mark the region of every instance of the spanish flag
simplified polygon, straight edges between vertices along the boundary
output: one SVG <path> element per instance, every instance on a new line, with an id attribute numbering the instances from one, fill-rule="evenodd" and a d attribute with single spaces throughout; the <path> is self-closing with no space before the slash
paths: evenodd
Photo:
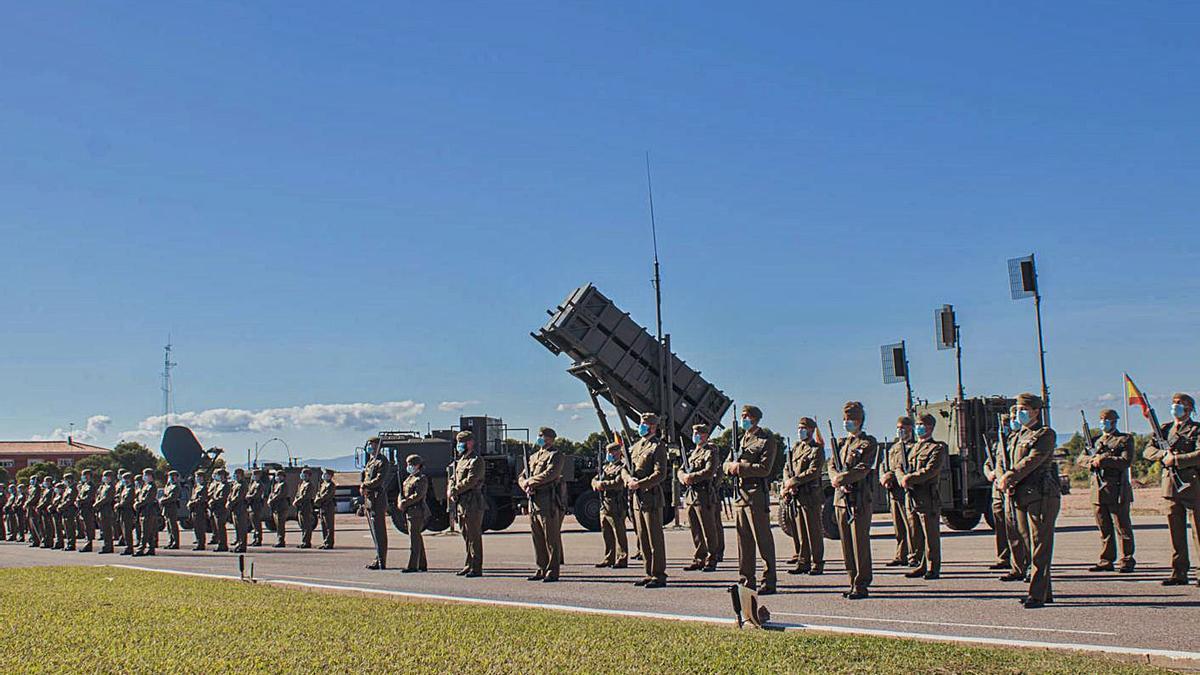
<path id="1" fill-rule="evenodd" d="M 1143 416 L 1149 421 L 1151 420 L 1151 415 L 1148 401 L 1145 395 L 1139 390 L 1131 379 L 1128 374 L 1124 374 L 1124 379 L 1127 405 L 1136 405 L 1141 407 Z"/>

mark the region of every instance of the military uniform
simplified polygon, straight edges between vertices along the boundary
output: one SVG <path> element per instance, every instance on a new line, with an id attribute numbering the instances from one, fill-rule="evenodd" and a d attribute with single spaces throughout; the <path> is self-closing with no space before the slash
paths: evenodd
<path id="1" fill-rule="evenodd" d="M 187 505 L 191 515 L 195 541 L 194 550 L 198 551 L 205 550 L 208 542 L 208 523 L 209 519 L 208 508 L 208 487 L 203 474 L 198 472 L 195 477 L 192 490 Z"/>
<path id="2" fill-rule="evenodd" d="M 372 569 L 385 569 L 388 545 L 386 524 L 387 508 L 386 482 L 390 465 L 380 449 L 368 461 L 362 472 L 360 487 L 360 493 L 375 547 L 376 555 L 375 561 L 367 566 Z"/>
<path id="3" fill-rule="evenodd" d="M 465 547 L 465 558 L 464 567 L 457 573 L 462 576 L 478 576 L 482 574 L 483 560 L 482 526 L 485 504 L 482 492 L 485 476 L 485 463 L 480 457 L 473 455 L 469 457 L 460 457 L 453 465 L 453 474 L 448 486 L 448 494 L 455 504 L 459 520 L 459 524 Z M 470 432 L 460 432 L 457 439 L 461 442 L 467 442 L 471 440 Z"/>
<path id="4" fill-rule="evenodd" d="M 298 524 L 301 530 L 301 544 L 297 547 L 305 549 L 311 548 L 312 535 L 316 525 L 316 519 L 314 511 L 314 501 L 315 487 L 310 479 L 301 479 L 292 503 L 297 515 Z"/>
<path id="5" fill-rule="evenodd" d="M 114 552 L 114 542 L 115 502 L 116 490 L 111 472 L 106 472 L 101 483 L 97 489 L 93 506 L 97 517 L 102 546 L 99 553 L 105 554 Z"/>
<path id="6" fill-rule="evenodd" d="M 135 509 L 140 519 L 142 531 L 142 537 L 137 555 L 155 555 L 158 542 L 158 533 L 160 529 L 161 513 L 157 497 L 157 487 L 153 480 L 148 481 L 144 480 L 135 497 Z"/>
<path id="7" fill-rule="evenodd" d="M 660 587 L 666 583 L 666 550 L 663 529 L 663 512 L 665 502 L 663 482 L 669 477 L 666 445 L 655 432 L 638 440 L 629 450 L 633 476 L 626 476 L 638 481 L 638 487 L 633 491 L 637 525 L 636 530 L 643 559 L 645 578 L 636 583 L 649 587 Z M 642 423 L 657 426 L 658 419 L 655 415 L 647 413 L 642 415 Z"/>
<path id="8" fill-rule="evenodd" d="M 600 494 L 600 524 L 605 547 L 604 558 L 596 565 L 602 567 L 625 568 L 628 564 L 628 543 L 626 527 L 626 520 L 628 509 L 628 495 L 624 481 L 624 467 L 620 461 L 607 461 L 591 484 Z M 610 451 L 621 446 L 618 442 L 609 446 Z"/>
<path id="9" fill-rule="evenodd" d="M 562 482 L 564 463 L 563 453 L 555 446 L 541 448 L 530 456 L 525 488 L 529 496 L 531 531 L 538 570 L 531 578 L 551 582 L 558 580 L 563 556 L 561 534 L 562 519 L 565 513 L 564 486 Z"/>
<path id="10" fill-rule="evenodd" d="M 320 549 L 330 549 L 334 548 L 336 505 L 336 486 L 332 479 L 332 475 L 327 474 L 318 487 L 314 503 L 319 518 L 323 540 Z"/>
<path id="11" fill-rule="evenodd" d="M 60 531 L 55 522 L 54 515 L 54 501 L 57 495 L 54 485 L 44 483 L 41 499 L 38 504 L 38 516 L 41 520 L 43 533 L 42 548 L 61 548 Z"/>
<path id="12" fill-rule="evenodd" d="M 897 476 L 906 479 L 908 497 L 907 518 L 913 557 L 917 559 L 916 568 L 907 574 L 911 577 L 922 576 L 928 580 L 940 577 L 941 559 L 940 530 L 941 510 L 940 479 L 942 471 L 948 462 L 949 450 L 947 443 L 929 438 L 919 440 L 910 448 L 908 463 L 911 473 L 901 473 Z M 926 422 L 932 434 L 932 416 L 927 416 Z"/>
<path id="13" fill-rule="evenodd" d="M 784 497 L 790 503 L 794 515 L 793 519 L 794 534 L 792 535 L 798 560 L 795 568 L 789 572 L 800 574 L 800 573 L 821 574 L 824 566 L 824 539 L 822 513 L 824 500 L 821 477 L 825 473 L 825 449 L 811 438 L 794 443 L 788 457 L 789 473 L 788 483 L 785 484 L 786 493 Z M 794 488 L 786 489 L 787 484 L 794 485 Z"/>
<path id="14" fill-rule="evenodd" d="M 117 490 L 114 504 L 121 529 L 121 538 L 123 548 L 120 555 L 134 555 L 134 535 L 136 512 L 134 505 L 136 497 L 132 481 L 123 479 Z"/>
<path id="15" fill-rule="evenodd" d="M 694 545 L 693 563 L 684 569 L 691 570 L 703 569 L 707 571 L 715 570 L 717 563 L 717 530 L 720 526 L 719 517 L 720 502 L 716 482 L 721 470 L 717 446 L 707 441 L 689 451 L 690 473 L 680 469 L 678 479 L 683 487 L 688 524 Z M 708 433 L 707 425 L 703 425 L 704 431 L 693 430 L 697 433 Z"/>
<path id="16" fill-rule="evenodd" d="M 227 479 L 223 478 L 219 480 L 215 479 L 208 485 L 208 504 L 213 529 L 212 540 L 215 552 L 228 552 L 228 536 L 227 527 L 229 520 L 228 498 L 231 488 Z"/>
<path id="17" fill-rule="evenodd" d="M 165 486 L 163 493 L 159 499 L 159 503 L 168 537 L 168 542 L 165 548 L 169 550 L 180 548 L 180 541 L 179 512 L 181 498 L 179 482 L 176 475 L 174 480 L 169 480 Z"/>
<path id="18" fill-rule="evenodd" d="M 36 548 L 41 547 L 42 530 L 40 517 L 37 512 L 37 507 L 41 497 L 41 486 L 39 480 L 31 479 L 27 493 L 22 505 L 25 514 L 29 533 L 29 546 Z"/>
<path id="19" fill-rule="evenodd" d="M 54 487 L 54 496 L 51 502 L 49 509 L 50 516 L 54 522 L 55 536 L 54 549 L 65 549 L 65 530 L 61 508 L 65 495 L 65 484 L 59 482 Z"/>
<path id="20" fill-rule="evenodd" d="M 272 514 L 277 540 L 273 547 L 282 548 L 286 546 L 287 515 L 291 502 L 286 481 L 281 473 L 276 478 L 269 495 L 267 505 Z"/>
<path id="21" fill-rule="evenodd" d="M 1134 458 L 1134 441 L 1132 435 L 1120 432 L 1115 427 L 1113 431 L 1105 431 L 1095 441 L 1096 454 L 1100 467 L 1090 472 L 1090 494 L 1102 546 L 1096 571 L 1113 568 L 1117 552 L 1116 539 L 1119 538 L 1121 551 L 1120 570 L 1131 573 L 1135 565 L 1134 552 L 1134 539 L 1130 512 L 1133 496 L 1128 470 Z M 1115 422 L 1115 411 L 1104 411 L 1113 413 Z"/>
<path id="22" fill-rule="evenodd" d="M 11 494 L 9 485 L 0 483 L 0 540 L 7 541 L 15 540 L 15 525 L 12 521 L 9 505 Z"/>
<path id="23" fill-rule="evenodd" d="M 269 487 L 264 481 L 261 471 L 256 470 L 249 486 L 246 497 L 251 526 L 251 537 L 250 546 L 262 546 L 264 511 L 267 497 L 270 491 Z"/>
<path id="24" fill-rule="evenodd" d="M 849 599 L 867 598 L 873 578 L 870 532 L 873 510 L 872 484 L 879 450 L 877 440 L 862 430 L 863 410 L 861 403 L 849 402 L 843 410 L 860 424 L 857 431 L 844 437 L 832 452 L 836 452 L 844 471 L 838 474 L 833 462 L 828 463 L 831 480 L 840 476 L 841 486 L 835 489 L 834 502 L 844 560 L 851 589 L 843 595 Z"/>
<path id="25" fill-rule="evenodd" d="M 1014 486 L 1013 494 L 1023 537 L 1029 541 L 1031 557 L 1031 578 L 1026 605 L 1039 606 L 1053 600 L 1051 574 L 1055 528 L 1061 500 L 1059 481 L 1053 455 L 1056 445 L 1056 435 L 1053 429 L 1044 426 L 1039 418 L 1035 424 L 1021 427 L 1014 441 L 1013 465 L 1006 475 L 1010 485 Z M 1032 395 L 1023 394 L 1018 397 L 1020 405 L 1041 409 L 1041 399 Z"/>
<path id="26" fill-rule="evenodd" d="M 85 540 L 84 546 L 79 550 L 83 552 L 92 552 L 97 524 L 94 505 L 97 487 L 95 483 L 89 475 L 81 479 L 78 488 L 76 502 L 79 516 L 78 520 L 80 532 Z"/>
<path id="27" fill-rule="evenodd" d="M 64 536 L 64 550 L 72 551 L 76 550 L 79 531 L 78 523 L 79 517 L 78 503 L 78 489 L 72 477 L 71 479 L 66 481 L 62 497 L 59 506 L 59 514 L 63 522 Z"/>
<path id="28" fill-rule="evenodd" d="M 740 454 L 736 462 L 738 469 L 736 476 L 737 484 L 735 521 L 738 545 L 739 583 L 764 594 L 776 592 L 777 574 L 774 540 L 770 528 L 770 485 L 778 452 L 776 441 L 771 433 L 757 426 L 762 413 L 748 406 L 743 413 L 752 413 L 754 427 L 746 431 L 741 439 L 739 448 Z M 765 563 L 762 578 L 756 580 L 755 549 Z"/>
<path id="29" fill-rule="evenodd" d="M 888 565 L 893 566 L 908 564 L 915 566 L 920 565 L 921 548 L 914 545 L 913 538 L 909 531 L 908 521 L 909 515 L 907 491 L 899 486 L 897 475 L 903 472 L 904 463 L 914 443 L 901 439 L 894 442 L 886 452 L 883 464 L 884 472 L 881 480 L 888 494 L 896 547 L 893 559 Z"/>
<path id="30" fill-rule="evenodd" d="M 247 549 L 249 531 L 251 526 L 249 508 L 246 496 L 250 487 L 245 479 L 239 479 L 235 472 L 235 478 L 230 486 L 226 502 L 233 524 L 235 537 L 232 551 L 236 553 L 244 553 Z"/>
<path id="31" fill-rule="evenodd" d="M 1200 548 L 1200 477 L 1198 470 L 1200 463 L 1200 424 L 1189 418 L 1164 424 L 1160 431 L 1169 445 L 1177 463 L 1175 468 L 1163 467 L 1160 492 L 1168 504 L 1167 520 L 1172 548 L 1171 575 L 1164 583 L 1170 585 L 1187 583 L 1190 564 L 1187 537 L 1187 520 L 1190 514 L 1193 535 Z M 1151 443 L 1145 448 L 1143 455 L 1147 460 L 1160 461 L 1168 454 Z M 1182 485 L 1176 485 L 1176 474 Z"/>
<path id="32" fill-rule="evenodd" d="M 405 572 L 427 571 L 427 560 L 422 534 L 430 512 L 426 501 L 429 484 L 428 478 L 419 471 L 408 476 L 402 484 L 396 507 L 403 513 L 409 536 L 410 554 Z"/>

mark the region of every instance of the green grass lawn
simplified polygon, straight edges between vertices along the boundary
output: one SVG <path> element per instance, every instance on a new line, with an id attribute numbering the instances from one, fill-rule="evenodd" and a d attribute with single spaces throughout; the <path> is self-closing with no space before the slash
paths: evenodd
<path id="1" fill-rule="evenodd" d="M 1108 660 L 1044 651 L 975 648 L 936 643 L 804 633 L 772 633 L 676 622 L 581 615 L 550 611 L 409 601 L 307 591 L 119 569 L 63 567 L 0 570 L 0 673 L 60 672 L 233 673 L 354 673 L 415 672 L 455 675 L 468 672 L 535 673 L 585 672 L 712 673 L 750 672 L 975 673 L 1055 672 L 1068 673 L 1152 672 Z"/>

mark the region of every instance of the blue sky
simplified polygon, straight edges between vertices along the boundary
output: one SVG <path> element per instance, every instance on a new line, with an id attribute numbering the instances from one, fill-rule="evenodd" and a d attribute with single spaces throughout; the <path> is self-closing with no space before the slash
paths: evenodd
<path id="1" fill-rule="evenodd" d="M 169 332 L 177 345 L 176 408 L 210 425 L 202 440 L 238 451 L 277 435 L 308 458 L 346 454 L 380 418 L 389 426 L 453 424 L 459 408 L 580 437 L 597 427 L 592 417 L 559 406 L 585 400 L 583 388 L 528 334 L 571 289 L 590 280 L 645 325 L 654 319 L 643 153 L 652 153 L 668 329 L 681 356 L 739 401 L 758 402 L 771 426 L 789 430 L 799 415 L 831 416 L 850 397 L 868 404 L 868 429 L 883 434 L 902 407 L 902 388 L 880 382 L 878 345 L 907 338 L 917 395 L 936 399 L 953 393 L 953 357 L 933 348 L 932 309 L 955 304 L 963 327 L 967 393 L 1011 393 L 1038 388 L 1032 303 L 1008 298 L 1005 259 L 1037 251 L 1043 289 L 1049 373 L 1057 418 L 1072 429 L 1077 408 L 1097 409 L 1127 369 L 1150 394 L 1197 389 L 1197 201 L 1200 158 L 1200 10 L 1193 4 L 1015 3 L 725 7 L 707 3 L 498 4 L 241 6 L 219 3 L 131 8 L 83 4 L 10 8 L 0 29 L 0 285 L 0 438 L 42 436 L 92 418 L 96 441 L 110 443 L 160 411 L 161 348 Z"/>

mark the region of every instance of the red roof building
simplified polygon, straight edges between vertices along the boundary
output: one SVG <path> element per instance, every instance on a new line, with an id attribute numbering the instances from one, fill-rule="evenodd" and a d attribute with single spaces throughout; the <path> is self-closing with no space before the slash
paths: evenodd
<path id="1" fill-rule="evenodd" d="M 68 440 L 42 441 L 0 441 L 0 468 L 5 469 L 11 477 L 18 471 L 30 465 L 45 462 L 53 463 L 62 468 L 73 466 L 76 461 L 91 455 L 109 453 L 110 449 L 78 442 L 68 437 Z"/>

